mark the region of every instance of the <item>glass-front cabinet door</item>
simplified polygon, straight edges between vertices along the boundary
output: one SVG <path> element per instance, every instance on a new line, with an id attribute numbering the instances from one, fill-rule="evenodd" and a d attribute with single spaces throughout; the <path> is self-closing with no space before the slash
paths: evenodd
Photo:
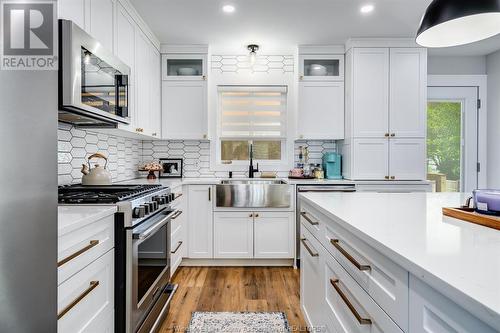
<path id="1" fill-rule="evenodd" d="M 162 57 L 162 80 L 206 80 L 206 55 L 200 54 L 164 54 Z"/>
<path id="2" fill-rule="evenodd" d="M 301 55 L 299 61 L 299 79 L 302 81 L 344 81 L 344 55 Z"/>

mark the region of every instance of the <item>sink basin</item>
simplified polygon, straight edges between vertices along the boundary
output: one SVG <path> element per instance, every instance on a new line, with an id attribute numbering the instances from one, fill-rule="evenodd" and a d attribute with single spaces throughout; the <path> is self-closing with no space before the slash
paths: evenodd
<path id="1" fill-rule="evenodd" d="M 253 184 L 268 184 L 272 185 L 277 184 L 286 184 L 286 182 L 282 180 L 274 179 L 245 179 L 241 180 L 233 179 L 229 179 L 227 180 L 223 180 L 222 179 L 221 184 L 226 185 L 239 185 L 244 184 L 242 185 Z"/>
<path id="2" fill-rule="evenodd" d="M 241 208 L 288 208 L 291 206 L 292 192 L 292 186 L 287 184 L 283 180 L 269 179 L 246 179 L 242 180 L 230 179 L 228 180 L 223 180 L 220 184 L 216 185 L 216 207 L 220 208 L 224 207 Z"/>

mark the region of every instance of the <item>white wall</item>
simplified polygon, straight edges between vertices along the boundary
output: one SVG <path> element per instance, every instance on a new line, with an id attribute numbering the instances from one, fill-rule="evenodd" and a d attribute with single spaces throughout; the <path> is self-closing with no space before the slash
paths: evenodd
<path id="1" fill-rule="evenodd" d="M 500 50 L 495 53 L 488 55 L 486 63 L 488 78 L 488 158 L 488 186 L 491 188 L 496 188 L 500 189 Z"/>
<path id="2" fill-rule="evenodd" d="M 428 74 L 439 75 L 482 75 L 486 74 L 486 56 L 429 56 L 428 61 Z"/>

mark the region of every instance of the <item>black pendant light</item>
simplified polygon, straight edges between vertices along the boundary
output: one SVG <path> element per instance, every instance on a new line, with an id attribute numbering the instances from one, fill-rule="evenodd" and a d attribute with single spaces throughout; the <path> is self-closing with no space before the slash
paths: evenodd
<path id="1" fill-rule="evenodd" d="M 428 7 L 422 19 L 417 33 L 416 42 L 420 45 L 427 47 L 445 47 L 462 45 L 474 42 L 488 38 L 500 33 L 500 0 L 434 0 Z"/>

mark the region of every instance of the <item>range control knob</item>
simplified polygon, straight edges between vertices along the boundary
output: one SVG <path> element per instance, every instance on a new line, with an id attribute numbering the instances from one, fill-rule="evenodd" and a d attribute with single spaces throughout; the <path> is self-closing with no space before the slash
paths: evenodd
<path id="1" fill-rule="evenodd" d="M 152 202 L 153 206 L 153 211 L 154 211 L 158 210 L 159 206 L 159 203 L 156 201 L 154 201 Z"/>
<path id="2" fill-rule="evenodd" d="M 140 206 L 140 207 L 144 208 L 145 212 L 145 215 L 148 215 L 150 212 L 150 206 L 146 203 Z"/>
<path id="3" fill-rule="evenodd" d="M 152 198 L 153 202 L 157 203 L 158 206 L 162 204 L 162 198 L 160 196 L 156 196 Z"/>
<path id="4" fill-rule="evenodd" d="M 164 204 L 166 204 L 170 203 L 170 199 L 168 195 L 163 195 L 162 197 L 164 201 Z"/>
<path id="5" fill-rule="evenodd" d="M 132 215 L 133 218 L 141 218 L 145 216 L 145 208 L 141 206 L 139 207 L 137 207 L 133 208 Z"/>
<path id="6" fill-rule="evenodd" d="M 170 197 L 170 201 L 174 201 L 175 197 L 175 194 L 174 193 L 170 193 L 169 195 Z"/>

